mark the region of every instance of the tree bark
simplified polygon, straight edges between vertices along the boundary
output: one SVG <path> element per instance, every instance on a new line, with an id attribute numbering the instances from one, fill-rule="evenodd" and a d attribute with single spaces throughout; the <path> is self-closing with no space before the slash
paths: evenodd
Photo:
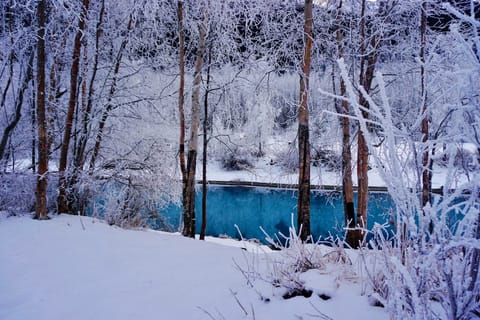
<path id="1" fill-rule="evenodd" d="M 81 79 L 80 96 L 80 112 L 75 116 L 81 119 L 80 120 L 79 129 L 80 135 L 78 139 L 78 143 L 74 144 L 73 165 L 73 176 L 71 182 L 75 183 L 77 179 L 77 175 L 79 171 L 83 169 L 84 158 L 84 154 L 88 132 L 88 123 L 89 115 L 87 114 L 88 96 L 87 88 L 88 60 L 88 39 L 83 42 L 83 62 L 81 74 L 80 79 Z"/>
<path id="2" fill-rule="evenodd" d="M 66 191 L 67 181 L 66 172 L 71 135 L 73 123 L 73 118 L 77 101 L 78 78 L 81 52 L 81 40 L 85 29 L 87 16 L 88 14 L 89 0 L 83 0 L 82 5 L 82 12 L 80 15 L 78 29 L 74 41 L 74 48 L 72 58 L 72 65 L 70 75 L 70 95 L 66 118 L 64 133 L 61 149 L 59 164 L 59 193 L 57 199 L 57 213 L 68 213 L 67 189 Z"/>
<path id="3" fill-rule="evenodd" d="M 368 172 L 369 150 L 365 137 L 365 133 L 360 130 L 358 134 L 357 168 L 358 188 L 358 197 L 357 216 L 356 223 L 360 230 L 356 232 L 355 243 L 364 245 L 364 238 L 368 220 Z M 376 35 L 371 36 L 370 40 L 367 44 L 366 25 L 366 0 L 362 0 L 362 7 L 360 27 L 361 46 L 360 75 L 360 84 L 365 90 L 367 94 L 370 93 L 373 80 L 378 53 L 378 47 L 379 43 Z M 366 111 L 369 107 L 367 100 L 362 94 L 359 98 L 359 104 L 363 107 L 362 116 L 365 120 L 369 118 L 368 112 Z M 371 47 L 367 55 L 367 46 Z"/>
<path id="4" fill-rule="evenodd" d="M 178 0 L 177 3 L 178 28 L 179 46 L 179 89 L 178 104 L 180 128 L 179 139 L 179 159 L 182 182 L 182 200 L 183 208 L 185 208 L 187 179 L 186 169 L 185 152 L 185 121 L 184 106 L 185 68 L 185 36 L 183 26 L 184 13 L 183 12 L 183 1 Z"/>
<path id="5" fill-rule="evenodd" d="M 31 140 L 31 151 L 30 155 L 31 159 L 31 164 L 32 172 L 36 174 L 36 142 L 37 144 L 36 133 L 37 130 L 36 125 L 36 90 L 32 90 L 32 97 L 30 109 L 30 120 L 31 128 L 30 126 Z M 35 88 L 36 84 L 34 80 L 32 78 L 32 88 Z"/>
<path id="6" fill-rule="evenodd" d="M 429 149 L 426 144 L 429 140 L 429 116 L 427 108 L 426 76 L 425 70 L 426 38 L 426 32 L 427 14 L 426 16 L 427 5 L 425 1 L 423 1 L 421 11 L 421 31 L 420 59 L 421 67 L 420 65 L 421 81 L 422 115 L 421 131 L 422 135 L 422 141 L 424 148 L 422 159 L 422 206 L 424 207 L 431 202 L 431 176 L 429 170 Z"/>
<path id="7" fill-rule="evenodd" d="M 208 138 L 207 134 L 208 124 L 208 98 L 210 86 L 210 80 L 211 58 L 211 49 L 209 49 L 208 56 L 208 62 L 207 73 L 206 86 L 204 98 L 204 106 L 203 131 L 203 144 L 202 171 L 202 220 L 200 232 L 200 240 L 205 240 L 207 221 L 207 158 Z"/>
<path id="8" fill-rule="evenodd" d="M 298 136 L 299 158 L 299 171 L 298 194 L 297 217 L 297 222 L 301 240 L 305 241 L 309 238 L 311 233 L 310 228 L 310 153 L 309 130 L 309 113 L 308 106 L 309 82 L 311 59 L 313 36 L 313 27 L 312 0 L 305 0 L 304 15 L 304 49 L 302 63 L 302 68 L 300 76 L 300 99 L 298 115 Z"/>
<path id="9" fill-rule="evenodd" d="M 55 139 L 55 122 L 58 113 L 56 109 L 58 105 L 59 99 L 66 91 L 60 92 L 60 81 L 63 70 L 64 64 L 62 60 L 69 33 L 64 31 L 65 24 L 54 23 L 52 34 L 50 38 L 51 45 L 49 49 L 53 54 L 53 62 L 50 67 L 49 82 L 50 86 L 49 91 L 48 101 L 46 114 L 47 118 L 49 137 L 49 152 L 51 152 Z M 53 15 L 58 15 L 57 8 L 53 7 Z M 63 33 L 62 42 L 60 43 L 59 35 Z"/>
<path id="10" fill-rule="evenodd" d="M 43 220 L 49 219 L 47 212 L 47 194 L 48 172 L 48 136 L 45 109 L 45 92 L 46 88 L 45 71 L 46 54 L 45 49 L 45 41 L 46 9 L 46 0 L 39 0 L 37 6 L 37 18 L 38 22 L 37 41 L 37 111 L 38 145 L 39 154 L 37 174 L 37 183 L 35 192 L 36 200 L 35 214 L 34 219 Z"/>
<path id="11" fill-rule="evenodd" d="M 184 210 L 184 226 L 183 235 L 189 237 L 195 238 L 195 227 L 196 223 L 195 212 L 195 180 L 198 143 L 199 114 L 200 104 L 200 89 L 206 43 L 208 16 L 208 7 L 206 6 L 204 10 L 204 15 L 202 23 L 200 24 L 199 41 L 194 73 L 194 79 L 192 93 L 192 116 L 190 130 L 190 138 L 188 148 L 187 166 L 186 169 L 187 178 L 185 191 Z"/>
<path id="12" fill-rule="evenodd" d="M 99 15 L 98 21 L 96 25 L 95 46 L 95 50 L 93 58 L 92 73 L 87 90 L 86 85 L 86 81 L 84 81 L 84 89 L 82 89 L 87 91 L 85 102 L 86 100 L 86 106 L 82 113 L 81 130 L 82 128 L 81 136 L 79 140 L 77 151 L 76 153 L 75 166 L 78 170 L 82 170 L 85 163 L 85 154 L 88 137 L 89 133 L 90 121 L 93 105 L 94 85 L 98 69 L 99 45 L 100 38 L 102 33 L 102 29 L 103 20 L 105 9 L 105 0 L 102 0 Z M 86 77 L 86 71 L 85 74 Z"/>
<path id="13" fill-rule="evenodd" d="M 354 234 L 355 222 L 354 194 L 352 174 L 352 166 L 351 139 L 349 114 L 350 114 L 348 102 L 345 99 L 340 101 L 341 106 L 339 112 L 344 116 L 341 118 L 342 136 L 342 187 L 345 227 L 347 228 L 345 241 L 352 247 L 356 246 Z M 337 9 L 337 27 L 336 34 L 337 42 L 338 58 L 343 58 L 344 54 L 342 26 L 343 14 L 342 9 L 343 1 L 340 0 Z M 340 77 L 340 90 L 339 95 L 343 97 L 346 95 L 346 86 L 342 77 Z"/>

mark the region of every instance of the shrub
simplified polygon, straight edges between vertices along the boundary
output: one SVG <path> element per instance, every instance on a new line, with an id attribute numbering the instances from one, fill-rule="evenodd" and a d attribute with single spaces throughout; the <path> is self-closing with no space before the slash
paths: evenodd
<path id="1" fill-rule="evenodd" d="M 289 143 L 288 147 L 284 149 L 277 153 L 276 158 L 277 158 L 277 162 L 281 168 L 282 168 L 287 172 L 292 173 L 297 172 L 299 165 L 299 157 L 298 150 L 297 146 L 293 143 Z"/>
<path id="2" fill-rule="evenodd" d="M 478 151 L 474 152 L 465 148 L 461 147 L 453 147 L 445 152 L 441 152 L 433 157 L 434 162 L 438 165 L 445 168 L 445 167 L 449 166 L 450 159 L 453 157 L 453 165 L 457 168 L 461 169 L 466 172 L 473 172 L 479 168 L 479 156 Z"/>
<path id="3" fill-rule="evenodd" d="M 312 155 L 312 164 L 315 166 L 320 166 L 324 168 L 328 171 L 340 171 L 342 164 L 342 158 L 339 154 L 332 150 L 319 148 L 313 150 Z"/>
<path id="4" fill-rule="evenodd" d="M 235 150 L 230 150 L 225 153 L 220 159 L 223 168 L 229 171 L 245 170 L 253 167 L 249 154 L 245 152 L 238 148 L 233 149 Z"/>
<path id="5" fill-rule="evenodd" d="M 36 184 L 36 176 L 32 173 L 5 173 L 0 175 L 0 211 L 5 211 L 12 215 L 35 211 L 35 197 L 34 193 Z M 49 175 L 49 179 L 47 193 L 47 209 L 52 212 L 55 208 L 56 187 L 58 186 L 56 182 L 57 178 L 53 175 Z"/>

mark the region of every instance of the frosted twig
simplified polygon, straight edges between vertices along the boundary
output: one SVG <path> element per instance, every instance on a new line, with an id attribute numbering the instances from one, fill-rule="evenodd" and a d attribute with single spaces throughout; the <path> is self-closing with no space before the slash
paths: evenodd
<path id="1" fill-rule="evenodd" d="M 233 296 L 235 300 L 241 309 L 242 309 L 246 316 L 248 315 L 248 313 L 243 306 L 239 300 L 236 293 L 231 289 L 229 289 L 230 292 Z"/>
<path id="2" fill-rule="evenodd" d="M 332 320 L 334 319 L 330 317 L 323 313 L 311 302 L 308 303 L 312 306 L 312 308 L 318 313 L 317 315 L 309 314 L 309 316 L 316 317 L 325 320 Z"/>
<path id="3" fill-rule="evenodd" d="M 199 306 L 197 306 L 197 308 L 204 312 L 206 315 L 210 317 L 210 319 L 214 320 L 218 320 L 220 318 L 215 318 L 209 311 Z M 219 315 L 221 320 L 226 320 L 226 319 L 217 309 L 217 311 Z"/>
<path id="4" fill-rule="evenodd" d="M 82 219 L 81 218 L 80 211 L 78 211 L 78 216 L 83 230 L 85 231 L 86 229 Z"/>

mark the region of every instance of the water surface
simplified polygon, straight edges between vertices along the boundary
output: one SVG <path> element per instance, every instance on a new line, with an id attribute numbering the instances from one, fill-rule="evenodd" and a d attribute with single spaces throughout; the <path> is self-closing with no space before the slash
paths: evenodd
<path id="1" fill-rule="evenodd" d="M 288 228 L 291 224 L 292 213 L 296 225 L 296 208 L 297 202 L 296 191 L 291 190 L 256 187 L 209 186 L 207 193 L 207 224 L 206 235 L 219 236 L 226 235 L 230 237 L 239 238 L 239 234 L 235 225 L 240 229 L 244 238 L 254 238 L 264 241 L 265 237 L 260 227 L 272 236 L 280 231 L 288 236 Z M 311 195 L 311 232 L 316 240 L 321 236 L 323 240 L 330 235 L 343 237 L 343 229 L 344 224 L 343 207 L 341 194 L 334 192 L 313 191 Z M 368 207 L 368 229 L 372 228 L 375 222 L 383 224 L 391 220 L 390 215 L 394 205 L 389 195 L 385 193 L 370 193 Z M 171 205 L 166 208 L 162 209 L 161 213 L 173 229 L 177 230 L 179 225 L 181 210 L 178 206 Z M 201 191 L 197 191 L 196 196 L 196 215 L 197 219 L 196 232 L 200 233 L 201 219 Z"/>

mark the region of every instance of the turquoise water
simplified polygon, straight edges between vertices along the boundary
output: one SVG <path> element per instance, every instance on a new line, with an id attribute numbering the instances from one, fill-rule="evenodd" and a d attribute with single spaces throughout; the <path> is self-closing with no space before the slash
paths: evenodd
<path id="1" fill-rule="evenodd" d="M 240 238 L 235 225 L 240 229 L 244 238 L 254 238 L 264 241 L 265 237 L 260 227 L 273 237 L 278 231 L 288 236 L 288 228 L 291 224 L 291 215 L 294 214 L 294 221 L 296 225 L 296 208 L 297 200 L 295 191 L 291 190 L 262 188 L 258 187 L 232 187 L 210 186 L 207 192 L 207 235 L 216 236 L 226 235 L 233 238 Z M 318 192 L 314 191 L 311 198 L 311 232 L 316 241 L 319 237 L 325 239 L 331 235 L 343 237 L 344 232 L 342 229 L 344 224 L 343 207 L 341 194 L 333 192 Z M 372 228 L 375 222 L 383 224 L 391 220 L 390 215 L 394 205 L 389 195 L 384 193 L 370 193 L 368 207 L 369 212 L 368 229 Z M 179 225 L 181 210 L 178 206 L 171 205 L 163 209 L 159 212 L 176 231 Z M 196 195 L 197 234 L 200 232 L 201 220 L 201 190 Z"/>

